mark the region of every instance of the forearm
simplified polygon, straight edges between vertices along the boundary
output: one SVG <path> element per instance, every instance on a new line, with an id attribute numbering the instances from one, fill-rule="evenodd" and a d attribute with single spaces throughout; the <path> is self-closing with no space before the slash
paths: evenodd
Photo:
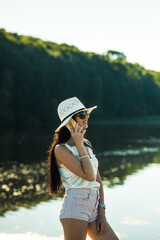
<path id="1" fill-rule="evenodd" d="M 84 173 L 89 177 L 90 181 L 94 181 L 95 179 L 93 168 L 93 167 L 90 160 L 89 155 L 88 157 L 82 158 L 81 161 Z M 84 144 L 76 144 L 77 149 L 80 157 L 82 157 L 88 155 L 88 154 L 84 146 Z"/>
<path id="2" fill-rule="evenodd" d="M 102 181 L 98 182 L 100 183 L 100 190 L 99 188 L 100 196 L 99 203 L 102 204 L 104 204 L 104 193 L 103 188 Z"/>
<path id="3" fill-rule="evenodd" d="M 100 187 L 99 192 L 100 195 L 99 204 L 104 204 L 104 193 L 102 181 L 98 170 L 97 174 L 97 178 L 96 181 L 100 183 Z M 99 210 L 99 214 L 105 214 L 105 209 L 101 207 L 97 210 Z"/>
<path id="4" fill-rule="evenodd" d="M 104 194 L 102 182 L 101 180 L 100 185 L 100 190 L 99 188 L 100 195 L 99 204 L 104 204 Z M 105 209 L 101 207 L 99 207 L 98 212 L 99 210 L 99 214 L 105 214 Z"/>

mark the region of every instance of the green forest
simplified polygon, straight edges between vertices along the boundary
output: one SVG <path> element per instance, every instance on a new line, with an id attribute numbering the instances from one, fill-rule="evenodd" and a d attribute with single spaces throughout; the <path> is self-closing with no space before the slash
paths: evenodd
<path id="1" fill-rule="evenodd" d="M 0 131 L 8 131 L 13 130 L 54 128 L 55 129 L 60 122 L 57 115 L 57 106 L 63 100 L 70 97 L 76 96 L 83 102 L 86 107 L 97 105 L 96 114 L 96 119 L 119 119 L 149 116 L 160 116 L 160 72 L 148 70 L 138 64 L 134 64 L 127 62 L 125 55 L 121 52 L 115 60 L 111 58 L 111 51 L 107 54 L 102 55 L 91 52 L 83 52 L 76 47 L 65 44 L 58 44 L 29 36 L 22 36 L 15 33 L 6 32 L 4 29 L 0 29 Z"/>

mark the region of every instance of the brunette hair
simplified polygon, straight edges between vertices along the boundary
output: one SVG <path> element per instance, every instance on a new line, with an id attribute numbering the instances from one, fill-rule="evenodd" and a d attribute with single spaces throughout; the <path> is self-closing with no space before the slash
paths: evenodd
<path id="1" fill-rule="evenodd" d="M 60 130 L 60 131 L 54 134 L 54 137 L 48 152 L 48 190 L 50 194 L 57 194 L 61 186 L 62 182 L 61 183 L 61 178 L 59 172 L 56 159 L 55 158 L 54 149 L 56 145 L 60 143 L 64 143 L 68 141 L 71 136 L 70 132 L 66 126 L 63 126 Z"/>

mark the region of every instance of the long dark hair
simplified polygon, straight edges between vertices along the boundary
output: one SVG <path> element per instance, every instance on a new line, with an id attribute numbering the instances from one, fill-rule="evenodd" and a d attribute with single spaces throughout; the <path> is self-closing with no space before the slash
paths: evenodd
<path id="1" fill-rule="evenodd" d="M 62 183 L 58 168 L 57 162 L 55 158 L 54 149 L 57 144 L 61 143 L 65 143 L 69 140 L 71 136 L 70 132 L 66 126 L 63 126 L 58 133 L 55 133 L 54 137 L 48 152 L 48 192 L 51 194 L 57 194 L 60 189 Z M 89 147 L 94 151 L 89 141 L 85 142 L 84 141 L 84 145 Z M 73 118 L 74 119 L 75 119 L 74 115 Z"/>
<path id="2" fill-rule="evenodd" d="M 56 145 L 60 143 L 64 143 L 68 141 L 71 136 L 70 132 L 66 126 L 63 126 L 60 130 L 59 132 L 54 134 L 54 137 L 49 150 L 48 153 L 48 192 L 51 194 L 57 194 L 61 186 L 62 182 L 61 183 L 61 178 L 59 172 L 56 159 L 55 158 L 54 149 Z"/>

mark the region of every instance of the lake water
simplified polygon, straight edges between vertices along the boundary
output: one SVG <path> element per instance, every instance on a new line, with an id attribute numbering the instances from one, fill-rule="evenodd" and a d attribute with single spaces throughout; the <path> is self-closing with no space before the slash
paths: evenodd
<path id="1" fill-rule="evenodd" d="M 99 167 L 103 182 L 106 208 L 106 214 L 108 221 L 120 239 L 133 240 L 160 240 L 160 189 L 159 185 L 160 181 L 160 126 L 132 126 L 118 125 L 116 126 L 100 126 L 102 127 L 91 126 L 87 133 L 87 137 L 92 143 L 99 161 Z M 45 131 L 37 133 L 9 134 L 0 137 L 1 162 L 0 165 L 0 240 L 18 240 L 23 238 L 23 240 L 63 240 L 63 234 L 62 227 L 58 218 L 59 213 L 62 202 L 63 192 L 54 198 L 46 193 L 46 173 L 47 169 L 46 160 L 46 153 L 52 139 L 53 131 Z"/>

